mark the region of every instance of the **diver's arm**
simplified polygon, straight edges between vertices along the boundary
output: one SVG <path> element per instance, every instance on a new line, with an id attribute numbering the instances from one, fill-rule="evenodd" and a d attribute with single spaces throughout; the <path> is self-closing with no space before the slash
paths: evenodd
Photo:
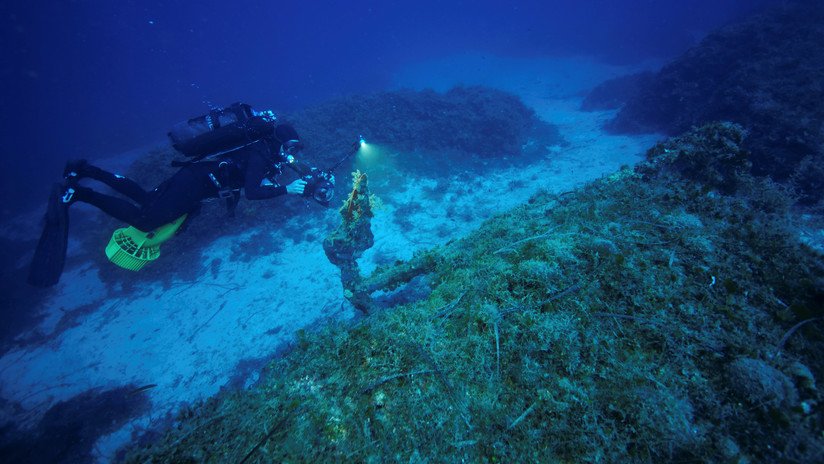
<path id="1" fill-rule="evenodd" d="M 274 176 L 270 177 L 270 165 L 263 157 L 257 154 L 252 154 L 249 160 L 246 173 L 244 189 L 246 198 L 252 200 L 268 199 L 285 194 L 293 194 L 302 195 L 307 184 L 305 180 L 299 178 L 285 186 L 278 185 Z"/>

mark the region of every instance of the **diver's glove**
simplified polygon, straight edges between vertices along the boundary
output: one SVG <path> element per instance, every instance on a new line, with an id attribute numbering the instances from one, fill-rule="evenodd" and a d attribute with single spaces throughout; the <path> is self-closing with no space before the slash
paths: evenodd
<path id="1" fill-rule="evenodd" d="M 286 186 L 286 190 L 288 194 L 294 194 L 303 195 L 307 184 L 307 181 L 303 179 L 297 179 Z"/>

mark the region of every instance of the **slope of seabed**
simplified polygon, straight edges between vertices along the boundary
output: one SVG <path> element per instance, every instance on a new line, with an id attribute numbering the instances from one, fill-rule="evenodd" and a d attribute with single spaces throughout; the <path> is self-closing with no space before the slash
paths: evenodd
<path id="1" fill-rule="evenodd" d="M 334 323 L 315 332 L 301 332 L 292 351 L 272 364 L 255 389 L 228 392 L 180 413 L 172 429 L 159 439 L 128 451 L 126 462 L 386 462 L 648 462 L 665 460 L 711 462 L 821 462 L 824 457 L 821 400 L 813 373 L 822 372 L 822 304 L 824 289 L 822 256 L 799 241 L 791 195 L 773 183 L 751 176 L 740 127 L 718 122 L 658 144 L 649 151 L 647 161 L 563 194 L 538 193 L 522 206 L 490 219 L 468 237 L 425 252 L 438 264 L 424 280 L 432 291 L 424 299 L 375 312 L 355 322 Z"/>

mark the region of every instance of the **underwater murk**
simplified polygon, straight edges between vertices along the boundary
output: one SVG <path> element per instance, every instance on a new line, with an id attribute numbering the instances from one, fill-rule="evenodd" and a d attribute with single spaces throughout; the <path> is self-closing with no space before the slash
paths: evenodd
<path id="1" fill-rule="evenodd" d="M 824 373 L 824 91 L 824 7 L 814 1 L 781 5 L 713 31 L 681 56 L 655 67 L 619 67 L 559 58 L 538 66 L 549 79 L 565 80 L 566 91 L 548 95 L 545 81 L 534 81 L 535 65 L 502 58 L 462 56 L 466 68 L 494 61 L 481 78 L 442 89 L 410 88 L 339 97 L 275 116 L 296 127 L 305 146 L 301 155 L 323 169 L 297 172 L 317 190 L 329 182 L 338 192 L 327 208 L 314 192 L 266 202 L 240 202 L 229 220 L 223 201 L 205 204 L 191 224 L 162 244 L 160 255 L 138 272 L 119 268 L 100 249 L 123 224 L 89 209 L 72 210 L 72 220 L 88 225 L 82 235 L 74 228 L 62 277 L 46 294 L 9 289 L 16 307 L 53 308 L 5 345 L 0 364 L 3 418 L 0 453 L 6 462 L 250 463 L 259 462 L 716 462 L 721 463 L 824 462 L 824 399 L 817 385 Z M 127 176 L 155 186 L 177 171 L 167 163 L 182 153 L 164 145 L 128 163 Z M 504 66 L 527 77 L 504 78 L 496 71 Z M 441 62 L 431 71 L 456 72 Z"/>

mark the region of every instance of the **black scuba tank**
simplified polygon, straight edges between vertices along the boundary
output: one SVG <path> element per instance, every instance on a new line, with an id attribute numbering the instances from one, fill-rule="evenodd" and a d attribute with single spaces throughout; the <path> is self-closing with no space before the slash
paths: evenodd
<path id="1" fill-rule="evenodd" d="M 269 112 L 260 114 L 256 113 L 249 104 L 235 103 L 228 107 L 220 109 L 213 110 L 206 114 L 176 124 L 168 134 L 174 148 L 183 155 L 200 159 L 215 154 L 233 150 L 257 141 L 274 133 L 275 121 L 273 114 Z"/>

